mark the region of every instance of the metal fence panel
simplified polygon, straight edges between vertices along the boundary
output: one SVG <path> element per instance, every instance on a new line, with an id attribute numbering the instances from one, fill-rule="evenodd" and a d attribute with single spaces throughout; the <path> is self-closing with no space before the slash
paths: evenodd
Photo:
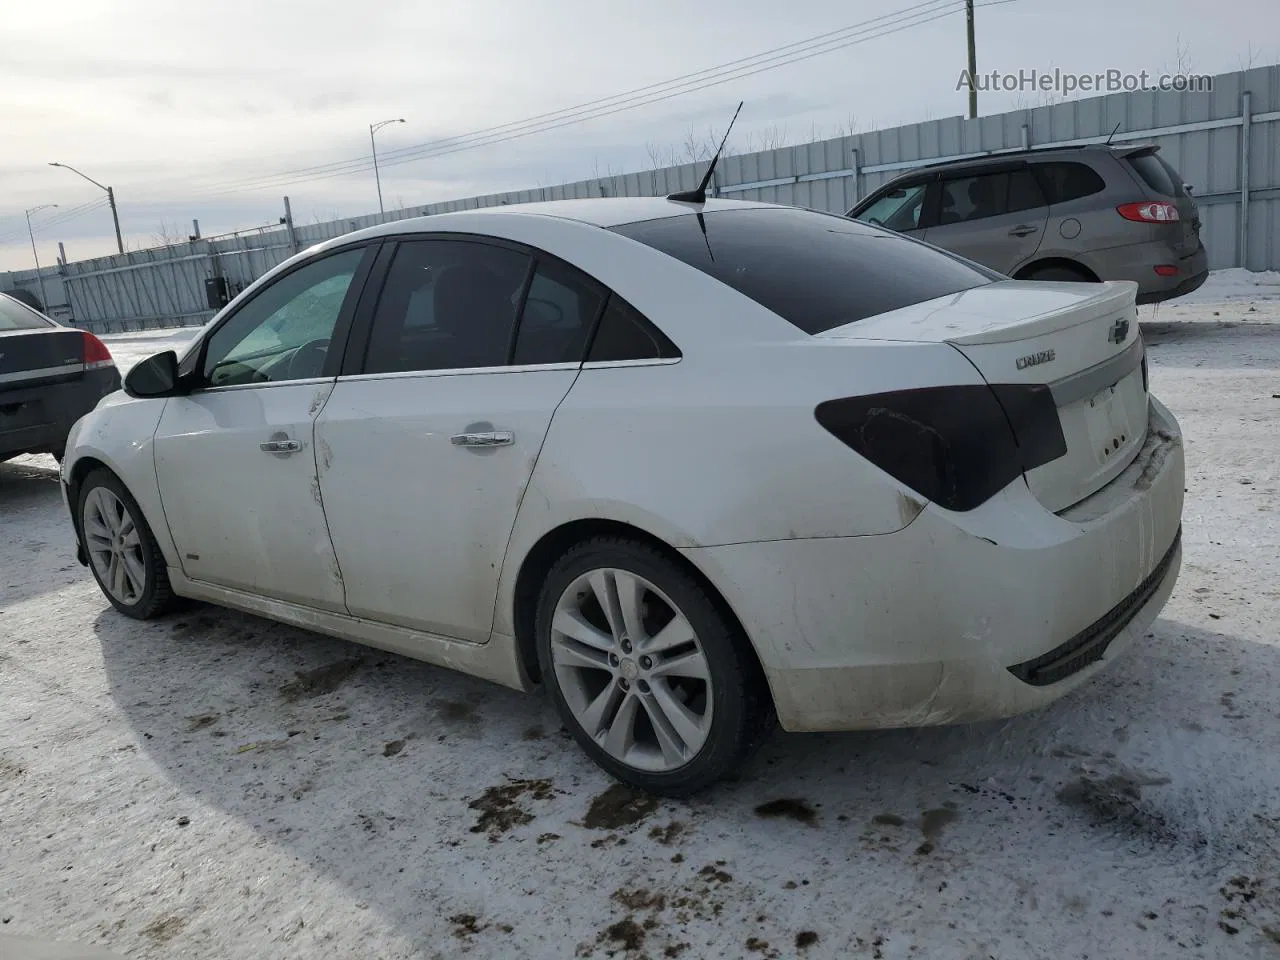
<path id="1" fill-rule="evenodd" d="M 1216 76 L 1211 93 L 1132 92 L 1072 101 L 970 120 L 955 117 L 722 158 L 714 180 L 716 195 L 797 205 L 844 214 L 859 198 L 913 166 L 940 159 L 1081 140 L 1103 141 L 1115 129 L 1117 141 L 1152 140 L 1194 188 L 1202 209 L 1202 233 L 1212 268 L 1243 264 L 1253 270 L 1280 269 L 1280 69 L 1280 65 Z M 293 251 L 284 227 L 242 236 L 206 240 L 80 262 L 41 271 L 51 308 L 73 313 L 78 324 L 94 329 L 138 328 L 149 324 L 203 322 L 210 314 L 204 292 L 204 279 L 220 274 L 238 289 L 286 259 Z M 565 198 L 662 195 L 695 187 L 706 170 L 705 160 L 546 187 L 471 197 L 360 217 L 295 226 L 298 249 L 374 224 L 452 211 Z M 1247 131 L 1241 114 L 1247 100 L 1253 120 L 1248 129 L 1248 229 L 1242 229 L 1242 145 Z M 0 274 L 0 289 L 39 290 L 35 270 Z"/>

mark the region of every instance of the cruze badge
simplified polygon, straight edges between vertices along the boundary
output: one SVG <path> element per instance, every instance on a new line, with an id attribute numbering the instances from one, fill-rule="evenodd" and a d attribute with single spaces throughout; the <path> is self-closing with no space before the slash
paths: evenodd
<path id="1" fill-rule="evenodd" d="M 1110 342 L 1117 344 L 1123 343 L 1127 336 L 1129 328 L 1129 320 L 1122 318 L 1116 321 L 1109 331 L 1108 338 Z"/>
<path id="2" fill-rule="evenodd" d="M 1016 359 L 1016 368 L 1020 370 L 1030 367 L 1053 361 L 1055 358 L 1055 352 L 1052 348 Z"/>

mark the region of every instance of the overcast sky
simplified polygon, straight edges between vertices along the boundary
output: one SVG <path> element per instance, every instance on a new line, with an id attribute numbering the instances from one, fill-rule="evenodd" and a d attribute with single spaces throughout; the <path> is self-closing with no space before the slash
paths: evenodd
<path id="1" fill-rule="evenodd" d="M 872 31 L 903 25 L 898 12 L 915 6 L 920 20 L 947 4 L 951 15 L 745 78 L 530 136 L 383 168 L 383 193 L 388 209 L 648 168 L 650 148 L 679 149 L 691 129 L 722 128 L 738 99 L 746 102 L 732 141 L 741 149 L 780 134 L 790 143 L 837 135 L 850 121 L 863 130 L 963 114 L 967 95 L 954 89 L 965 60 L 963 0 L 860 0 L 740 0 L 735 4 L 663 0 L 601 3 L 596 0 L 368 0 L 226 0 L 214 4 L 172 0 L 58 0 L 52 3 L 8 3 L 0 23 L 0 270 L 32 267 L 23 209 L 57 203 L 33 216 L 41 262 L 53 263 L 59 239 L 73 261 L 115 251 L 106 207 L 60 222 L 51 219 L 105 196 L 95 187 L 48 161 L 71 164 L 115 190 L 127 245 L 148 247 L 165 229 L 184 238 L 196 216 L 205 235 L 276 221 L 286 192 L 299 222 L 375 212 L 378 202 L 370 168 L 310 182 L 244 181 L 369 156 L 369 122 L 405 117 L 377 134 L 380 153 L 484 130 L 665 81 L 879 17 Z M 1280 2 L 1273 0 L 977 0 L 978 70 L 1157 71 L 1182 63 L 1198 73 L 1217 73 L 1280 60 Z M 982 114 L 1011 110 L 1036 96 L 1001 93 L 980 96 Z"/>

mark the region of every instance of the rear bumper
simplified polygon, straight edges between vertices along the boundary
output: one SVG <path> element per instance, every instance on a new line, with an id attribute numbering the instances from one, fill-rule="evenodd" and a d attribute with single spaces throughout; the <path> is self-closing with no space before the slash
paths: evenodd
<path id="1" fill-rule="evenodd" d="M 759 652 L 783 728 L 795 731 L 898 727 L 974 721 L 1014 715 L 1052 702 L 1090 678 L 1146 631 L 1172 592 L 1181 562 L 1179 535 L 1183 497 L 1183 452 L 1176 421 L 1153 399 L 1147 442 L 1132 464 L 1106 488 L 1058 515 L 1036 503 L 1022 479 L 975 511 L 960 516 L 929 505 L 906 529 L 883 536 L 794 540 L 684 550 L 721 588 Z"/>
<path id="2" fill-rule="evenodd" d="M 1163 241 L 1152 241 L 1099 251 L 1095 255 L 1097 263 L 1096 272 L 1102 280 L 1133 280 L 1139 284 L 1137 299 L 1138 304 L 1148 304 L 1168 300 L 1188 293 L 1202 285 L 1208 277 L 1207 253 L 1201 243 L 1191 255 L 1182 256 Z M 1161 276 L 1155 272 L 1155 266 L 1176 265 L 1179 272 L 1173 276 Z"/>
<path id="3" fill-rule="evenodd" d="M 0 458 L 33 453 L 62 453 L 71 426 L 81 417 L 92 410 L 102 398 L 120 388 L 121 380 L 117 367 L 111 366 L 87 371 L 74 379 L 52 382 L 0 393 Z"/>

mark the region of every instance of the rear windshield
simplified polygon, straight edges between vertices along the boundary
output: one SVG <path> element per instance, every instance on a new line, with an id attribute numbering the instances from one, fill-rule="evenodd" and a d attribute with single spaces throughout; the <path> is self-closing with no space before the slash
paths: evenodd
<path id="1" fill-rule="evenodd" d="M 46 328 L 54 325 L 38 314 L 12 298 L 0 294 L 0 332 L 5 331 Z"/>
<path id="2" fill-rule="evenodd" d="M 701 217 L 686 215 L 620 225 L 614 230 L 699 269 L 774 312 L 808 334 L 820 333 L 849 323 L 1000 280 L 1000 275 L 886 230 L 842 217 L 782 206 L 709 212 Z"/>
<path id="3" fill-rule="evenodd" d="M 1176 172 L 1155 153 L 1145 153 L 1127 158 L 1128 162 L 1146 185 L 1158 194 L 1169 198 L 1179 195 Z"/>

